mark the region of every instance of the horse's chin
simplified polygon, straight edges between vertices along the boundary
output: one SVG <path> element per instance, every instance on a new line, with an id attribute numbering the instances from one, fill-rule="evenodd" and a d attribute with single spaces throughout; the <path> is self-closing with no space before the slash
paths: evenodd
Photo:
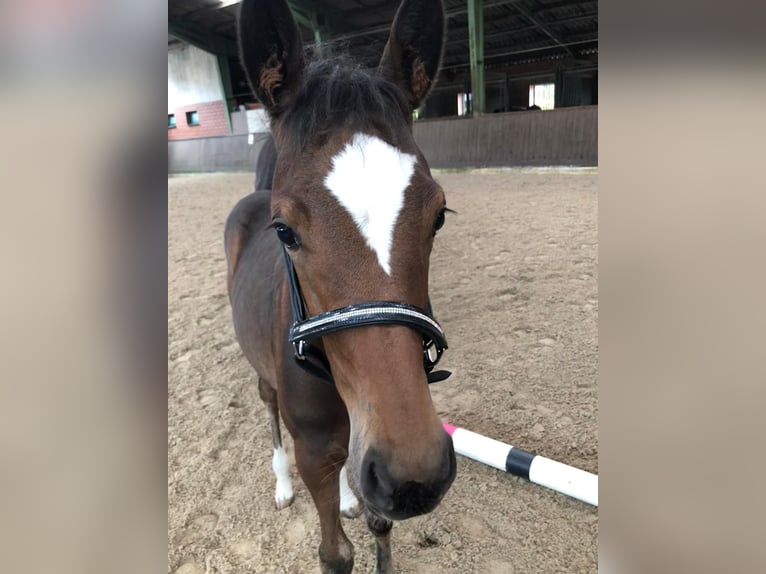
<path id="1" fill-rule="evenodd" d="M 389 521 L 400 521 L 405 520 L 430 513 L 438 507 L 444 495 L 440 495 L 419 506 L 411 507 L 406 510 L 400 511 L 393 511 L 381 509 L 371 504 L 362 497 L 357 497 L 362 502 L 367 513 Z"/>

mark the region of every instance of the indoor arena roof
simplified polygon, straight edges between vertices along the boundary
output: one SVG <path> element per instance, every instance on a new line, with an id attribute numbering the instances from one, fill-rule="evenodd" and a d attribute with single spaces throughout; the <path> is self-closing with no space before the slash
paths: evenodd
<path id="1" fill-rule="evenodd" d="M 514 67 L 559 62 L 569 68 L 597 63 L 598 48 L 598 2 L 594 0 L 484 0 L 484 67 L 489 73 Z M 308 44 L 315 40 L 312 22 L 333 45 L 353 55 L 365 65 L 374 66 L 380 58 L 399 0 L 289 0 Z M 180 39 L 219 54 L 237 58 L 236 19 L 239 0 L 169 0 L 169 45 Z M 469 71 L 468 0 L 445 0 L 448 20 L 448 39 L 443 63 L 442 80 L 453 83 L 464 77 Z"/>

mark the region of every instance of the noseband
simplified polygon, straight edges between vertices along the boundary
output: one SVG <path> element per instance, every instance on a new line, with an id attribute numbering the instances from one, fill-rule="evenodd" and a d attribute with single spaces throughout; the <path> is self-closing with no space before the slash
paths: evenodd
<path id="1" fill-rule="evenodd" d="M 329 384 L 334 384 L 329 363 L 323 351 L 310 343 L 324 335 L 342 330 L 366 326 L 385 325 L 402 325 L 413 329 L 422 335 L 423 353 L 423 364 L 429 384 L 444 380 L 450 376 L 451 372 L 443 370 L 433 371 L 444 351 L 448 348 L 445 335 L 441 327 L 433 318 L 429 302 L 426 310 L 400 302 L 375 301 L 352 305 L 326 312 L 307 318 L 306 308 L 301 294 L 297 276 L 292 260 L 284 249 L 284 255 L 290 293 L 292 316 L 292 325 L 289 330 L 288 340 L 293 346 L 296 362 L 302 369 Z"/>

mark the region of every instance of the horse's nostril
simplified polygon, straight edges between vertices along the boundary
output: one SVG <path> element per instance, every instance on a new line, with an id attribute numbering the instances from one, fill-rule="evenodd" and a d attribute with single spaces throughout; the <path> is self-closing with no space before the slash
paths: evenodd
<path id="1" fill-rule="evenodd" d="M 367 471 L 367 479 L 369 488 L 373 490 L 377 490 L 378 484 L 379 482 L 375 468 L 375 463 L 371 461 L 368 466 Z"/>
<path id="2" fill-rule="evenodd" d="M 361 489 L 364 496 L 372 505 L 382 510 L 387 510 L 390 506 L 393 487 L 392 482 L 387 472 L 385 462 L 377 451 L 370 449 L 364 456 L 361 475 L 362 479 Z"/>

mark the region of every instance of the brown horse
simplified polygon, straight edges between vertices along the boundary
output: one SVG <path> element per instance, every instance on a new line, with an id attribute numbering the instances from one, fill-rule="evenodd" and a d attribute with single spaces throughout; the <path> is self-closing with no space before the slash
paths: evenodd
<path id="1" fill-rule="evenodd" d="M 447 344 L 439 326 L 431 317 L 428 296 L 429 259 L 436 231 L 444 224 L 445 198 L 412 136 L 412 111 L 425 99 L 437 75 L 444 44 L 445 13 L 441 0 L 404 0 L 397 13 L 378 70 L 363 70 L 344 57 L 306 62 L 298 28 L 285 0 L 244 0 L 238 20 L 241 57 L 252 88 L 270 114 L 273 139 L 259 156 L 257 191 L 239 202 L 227 220 L 225 234 L 229 292 L 236 335 L 244 354 L 258 374 L 260 395 L 270 411 L 277 508 L 291 504 L 293 492 L 280 433 L 279 413 L 294 440 L 297 467 L 317 507 L 321 529 L 320 560 L 323 572 L 346 573 L 353 569 L 353 547 L 342 530 L 340 515 L 356 516 L 364 506 L 369 526 L 376 538 L 378 572 L 392 572 L 390 541 L 392 522 L 432 511 L 438 504 L 456 476 L 454 448 L 435 411 L 427 383 L 445 376 L 431 370 Z"/>

